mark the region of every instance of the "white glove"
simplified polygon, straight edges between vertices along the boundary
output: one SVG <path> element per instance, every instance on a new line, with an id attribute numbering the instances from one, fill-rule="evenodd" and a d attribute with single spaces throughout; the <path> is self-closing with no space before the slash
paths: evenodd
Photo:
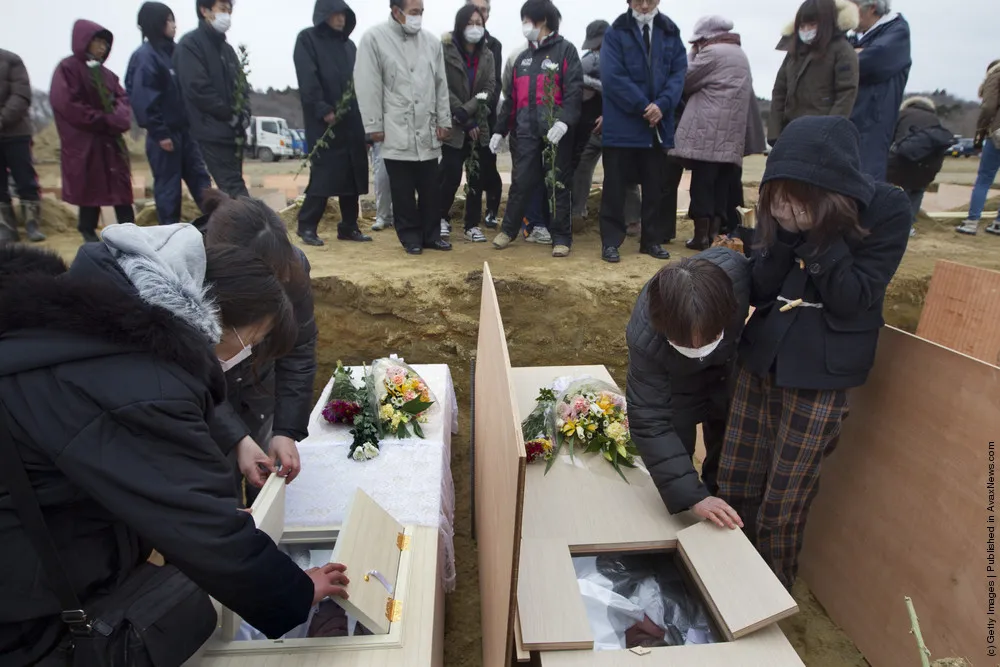
<path id="1" fill-rule="evenodd" d="M 568 131 L 568 126 L 561 121 L 556 121 L 549 131 L 547 137 L 550 143 L 554 144 L 558 144 Z"/>
<path id="2" fill-rule="evenodd" d="M 489 143 L 489 147 L 490 151 L 494 154 L 498 154 L 503 138 L 501 134 L 493 134 L 491 138 Z"/>

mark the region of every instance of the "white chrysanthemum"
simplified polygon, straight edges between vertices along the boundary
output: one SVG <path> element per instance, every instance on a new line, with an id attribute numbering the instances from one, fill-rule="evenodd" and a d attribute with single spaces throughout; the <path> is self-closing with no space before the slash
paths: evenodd
<path id="1" fill-rule="evenodd" d="M 477 93 L 476 98 L 477 100 L 484 101 L 488 99 L 488 95 L 486 92 L 482 92 L 478 94 Z"/>
<path id="2" fill-rule="evenodd" d="M 379 449 L 370 443 L 366 443 L 363 447 L 363 453 L 365 457 L 370 460 L 376 458 L 379 454 Z"/>
<path id="3" fill-rule="evenodd" d="M 98 60 L 88 60 L 87 62 L 87 66 L 92 69 L 100 67 L 102 63 Z"/>
<path id="4" fill-rule="evenodd" d="M 542 66 L 547 71 L 553 72 L 559 69 L 559 64 L 549 61 L 545 61 Z"/>
<path id="5" fill-rule="evenodd" d="M 355 449 L 352 455 L 353 460 L 361 462 L 365 460 L 365 454 L 364 449 L 360 447 Z"/>

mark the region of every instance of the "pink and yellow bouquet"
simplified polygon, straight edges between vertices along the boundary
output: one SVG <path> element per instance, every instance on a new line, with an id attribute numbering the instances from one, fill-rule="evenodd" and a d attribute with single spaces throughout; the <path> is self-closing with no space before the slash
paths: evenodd
<path id="1" fill-rule="evenodd" d="M 424 438 L 422 425 L 428 422 L 427 412 L 436 402 L 429 388 L 422 378 L 405 363 L 396 359 L 379 359 L 372 364 L 371 372 L 375 396 L 373 402 L 378 414 L 378 421 L 382 435 L 390 435 L 400 438 L 415 437 Z"/>

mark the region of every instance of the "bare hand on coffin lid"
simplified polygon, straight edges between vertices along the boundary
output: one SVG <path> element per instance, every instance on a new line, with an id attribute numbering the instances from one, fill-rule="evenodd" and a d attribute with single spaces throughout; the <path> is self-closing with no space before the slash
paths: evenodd
<path id="1" fill-rule="evenodd" d="M 335 563 L 330 563 L 322 567 L 306 570 L 306 574 L 312 579 L 314 586 L 314 593 L 313 606 L 317 605 L 323 600 L 329 597 L 338 597 L 345 600 L 350 597 L 346 589 L 350 582 L 346 574 L 346 566 Z"/>

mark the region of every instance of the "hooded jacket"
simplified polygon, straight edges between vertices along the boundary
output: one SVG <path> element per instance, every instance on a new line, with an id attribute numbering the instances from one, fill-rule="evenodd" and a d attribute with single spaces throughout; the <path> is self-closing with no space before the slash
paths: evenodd
<path id="1" fill-rule="evenodd" d="M 988 70 L 987 76 L 979 91 L 981 101 L 980 113 L 977 124 L 977 129 L 991 135 L 996 132 L 1000 131 L 1000 62 Z"/>
<path id="2" fill-rule="evenodd" d="M 125 75 L 125 85 L 138 124 L 157 142 L 172 138 L 175 133 L 183 132 L 188 126 L 182 97 L 172 60 L 176 45 L 172 39 L 166 39 L 162 32 L 172 12 L 166 5 L 151 2 L 144 5 L 139 18 L 145 41 L 132 55 Z"/>
<path id="3" fill-rule="evenodd" d="M 294 51 L 294 60 L 305 122 L 307 149 L 311 152 L 329 127 L 324 118 L 336 109 L 353 80 L 357 49 L 350 37 L 357 25 L 356 15 L 344 0 L 316 0 L 312 27 L 304 30 L 298 36 Z M 364 128 L 356 95 L 343 117 L 337 120 L 332 139 L 327 140 L 328 147 L 320 150 L 311 164 L 311 176 L 307 194 L 320 197 L 343 196 L 356 196 L 369 193 L 368 159 Z M 326 23 L 334 13 L 344 13 L 346 20 L 344 30 L 337 32 Z"/>
<path id="4" fill-rule="evenodd" d="M 475 72 L 473 84 L 470 88 L 467 61 L 470 57 L 459 44 L 454 41 L 452 33 L 447 33 L 442 38 L 446 72 L 453 123 L 453 127 L 446 144 L 453 148 L 460 149 L 464 146 L 466 138 L 466 130 L 476 126 L 476 118 L 479 102 L 477 95 L 483 94 L 487 95 L 486 106 L 494 96 L 498 83 L 495 78 L 496 69 L 492 52 L 482 41 L 471 57 Z M 483 146 L 489 145 L 490 129 L 487 115 L 487 126 L 480 128 L 479 144 Z"/>
<path id="5" fill-rule="evenodd" d="M 496 126 L 497 114 L 500 96 L 502 89 L 501 85 L 504 65 L 502 43 L 498 40 L 487 30 L 483 38 L 483 42 L 493 55 L 495 78 L 495 88 L 494 93 L 489 102 L 490 108 L 489 123 L 491 128 Z"/>
<path id="6" fill-rule="evenodd" d="M 754 251 L 751 302 L 756 309 L 744 332 L 739 354 L 743 364 L 756 375 L 765 376 L 774 371 L 777 387 L 812 390 L 850 389 L 864 384 L 874 362 L 886 290 L 905 253 L 911 224 L 910 202 L 902 189 L 883 183 L 876 183 L 860 169 L 859 133 L 849 121 L 836 117 L 805 117 L 792 122 L 778 140 L 769 158 L 762 184 L 778 180 L 796 180 L 856 199 L 859 207 L 861 226 L 869 235 L 844 234 L 825 247 L 815 245 L 808 234 L 793 234 L 780 230 L 773 245 Z M 814 306 L 803 306 L 780 312 L 785 303 L 799 299 Z"/>
<path id="7" fill-rule="evenodd" d="M 113 35 L 97 23 L 80 19 L 73 26 L 72 49 L 73 55 L 60 62 L 54 73 L 51 86 L 50 99 L 60 140 L 60 163 L 62 178 L 62 199 L 69 204 L 94 207 L 132 204 L 133 198 L 129 158 L 120 138 L 131 129 L 131 109 L 128 98 L 117 77 L 101 63 L 89 62 L 88 47 L 97 36 L 105 38 L 109 44 L 108 57 L 113 43 Z M 106 111 L 101 95 L 106 95 L 112 110 Z M 95 83 L 95 76 L 102 82 L 103 94 Z"/>
<path id="8" fill-rule="evenodd" d="M 888 164 L 887 181 L 902 188 L 908 192 L 923 191 L 932 183 L 943 166 L 947 149 L 952 145 L 954 136 L 952 132 L 943 127 L 933 101 L 925 97 L 912 97 L 902 104 Z M 905 157 L 914 153 L 925 156 L 916 160 Z"/>
<path id="9" fill-rule="evenodd" d="M 32 134 L 29 112 L 32 101 L 32 94 L 29 76 L 21 58 L 12 52 L 0 49 L 0 140 L 10 138 L 29 136 Z"/>
<path id="10" fill-rule="evenodd" d="M 794 21 L 785 28 L 778 49 L 788 51 L 775 80 L 768 126 L 768 141 L 773 144 L 791 121 L 804 116 L 840 116 L 849 119 L 857 97 L 859 81 L 858 58 L 845 33 L 858 28 L 859 12 L 857 5 L 849 0 L 838 0 L 837 33 L 824 53 L 820 53 L 812 48 L 799 49 Z"/>
<path id="11" fill-rule="evenodd" d="M 196 29 L 186 34 L 179 42 L 174 52 L 174 67 L 184 103 L 193 138 L 199 141 L 235 145 L 237 137 L 243 136 L 250 121 L 249 105 L 238 122 L 234 122 L 234 106 L 235 91 L 240 64 L 236 53 L 223 34 L 218 33 L 207 21 L 202 20 Z"/>
<path id="12" fill-rule="evenodd" d="M 654 144 L 654 133 L 642 116 L 650 103 L 657 104 L 663 115 L 663 119 L 656 129 L 661 147 L 669 149 L 674 147 L 675 111 L 682 100 L 688 64 L 686 50 L 678 28 L 665 14 L 659 12 L 653 22 L 651 58 L 647 59 L 641 30 L 630 11 L 617 18 L 605 34 L 601 54 L 601 79 L 603 87 L 603 114 L 602 141 L 604 146 L 630 148 L 652 148 Z"/>
<path id="13" fill-rule="evenodd" d="M 626 331 L 629 353 L 629 364 L 626 394 L 631 435 L 668 510 L 673 514 L 687 510 L 710 495 L 691 463 L 693 452 L 688 451 L 678 434 L 678 425 L 693 425 L 703 422 L 711 412 L 724 422 L 729 403 L 727 385 L 735 361 L 737 348 L 749 308 L 750 290 L 750 262 L 741 254 L 719 246 L 696 256 L 724 269 L 732 281 L 738 309 L 719 346 L 711 355 L 701 360 L 687 358 L 672 348 L 666 338 L 654 329 L 649 314 L 649 283 L 641 291 Z"/>
<path id="14" fill-rule="evenodd" d="M 225 382 L 211 342 L 221 333 L 216 311 L 202 289 L 206 259 L 200 234 L 188 224 L 144 229 L 129 224 L 106 229 L 104 243 L 84 244 L 68 273 L 45 253 L 9 246 L 0 249 L 0 284 L 0 401 L 9 413 L 12 437 L 36 491 L 65 567 L 83 601 L 157 550 L 205 591 L 270 636 L 276 637 L 307 619 L 314 591 L 310 579 L 255 527 L 251 517 L 238 511 L 230 465 L 211 437 L 206 421 L 225 396 Z M 4 489 L 0 489 L 0 577 L 0 659 L 26 665 L 50 650 L 61 632 L 60 608 Z M 31 253 L 40 256 L 29 264 L 24 256 Z"/>
<path id="15" fill-rule="evenodd" d="M 442 45 L 438 38 L 425 29 L 414 35 L 407 34 L 399 23 L 391 18 L 366 32 L 359 45 L 355 76 L 359 104 L 366 134 L 385 133 L 381 151 L 383 159 L 389 160 L 422 162 L 441 159 L 441 143 L 437 137 L 437 128 L 452 129 L 451 112 Z"/>

